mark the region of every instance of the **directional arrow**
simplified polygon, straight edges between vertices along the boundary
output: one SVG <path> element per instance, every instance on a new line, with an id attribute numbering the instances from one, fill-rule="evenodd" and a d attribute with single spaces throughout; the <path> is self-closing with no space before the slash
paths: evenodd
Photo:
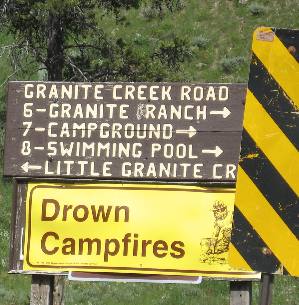
<path id="1" fill-rule="evenodd" d="M 21 166 L 21 167 L 24 171 L 24 172 L 28 173 L 29 170 L 37 170 L 42 168 L 42 166 L 36 165 L 29 165 L 29 162 L 28 161 Z"/>
<path id="2" fill-rule="evenodd" d="M 203 153 L 215 154 L 215 157 L 217 157 L 221 155 L 223 151 L 219 146 L 216 146 L 215 150 L 210 150 L 206 149 L 202 150 L 202 154 Z"/>
<path id="3" fill-rule="evenodd" d="M 222 118 L 227 118 L 230 114 L 231 113 L 229 109 L 226 107 L 224 107 L 222 111 L 210 111 L 210 114 L 221 115 L 224 117 Z"/>
<path id="4" fill-rule="evenodd" d="M 192 137 L 196 134 L 196 129 L 194 127 L 190 126 L 189 129 L 185 130 L 176 130 L 176 133 L 181 134 L 188 134 L 190 139 Z"/>

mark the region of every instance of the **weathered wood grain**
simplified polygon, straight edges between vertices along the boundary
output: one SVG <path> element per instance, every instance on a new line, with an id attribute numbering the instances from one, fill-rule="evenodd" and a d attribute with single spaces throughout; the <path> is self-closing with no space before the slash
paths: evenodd
<path id="1" fill-rule="evenodd" d="M 26 205 L 25 205 L 27 190 L 27 183 L 19 181 L 14 180 L 13 194 L 12 211 L 11 225 L 10 246 L 10 251 L 9 268 L 11 272 L 22 270 L 23 266 L 23 250 L 25 229 Z"/>
<path id="2" fill-rule="evenodd" d="M 43 275 L 39 274 L 37 275 L 32 275 L 31 291 L 30 298 L 30 305 L 53 305 L 53 298 L 54 280 L 54 276 L 48 275 Z"/>

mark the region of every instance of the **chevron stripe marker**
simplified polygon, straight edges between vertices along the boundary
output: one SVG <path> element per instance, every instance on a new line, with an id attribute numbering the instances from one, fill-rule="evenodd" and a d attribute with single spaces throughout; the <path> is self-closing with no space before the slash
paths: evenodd
<path id="1" fill-rule="evenodd" d="M 262 63 L 253 53 L 252 62 L 250 69 L 253 75 L 257 75 L 248 84 L 248 89 L 253 92 L 256 99 L 261 102 L 265 110 L 271 117 L 283 132 L 295 146 L 299 150 L 299 139 L 295 126 L 298 126 L 299 122 L 299 116 L 296 112 L 298 111 L 281 87 L 269 73 Z M 263 86 L 260 85 L 262 82 Z"/>
<path id="2" fill-rule="evenodd" d="M 294 58 L 298 63 L 299 61 L 299 56 L 298 52 L 295 51 L 299 49 L 299 31 L 295 31 L 290 29 L 276 29 L 275 34 Z"/>
<path id="3" fill-rule="evenodd" d="M 252 269 L 243 257 L 235 247 L 233 244 L 230 244 L 230 254 L 231 260 L 232 260 L 242 268 L 246 269 L 247 270 L 252 270 Z"/>
<path id="4" fill-rule="evenodd" d="M 230 260 L 234 267 L 250 270 L 272 273 L 278 272 L 295 276 L 299 276 L 299 204 L 298 196 L 299 192 L 299 155 L 298 151 L 299 139 L 299 30 L 279 29 L 264 27 L 256 30 L 253 35 L 252 56 L 246 101 L 240 157 L 238 171 L 232 242 L 230 249 Z"/>
<path id="5" fill-rule="evenodd" d="M 298 196 L 299 190 L 299 186 L 297 174 L 299 173 L 299 168 L 298 155 L 298 151 L 274 122 L 267 113 L 259 102 L 255 98 L 252 93 L 248 91 L 246 102 L 246 109 L 248 113 L 244 118 L 244 128 L 249 134 L 254 135 L 253 137 L 256 143 L 266 155 L 285 179 L 294 189 Z M 281 152 L 283 147 L 283 153 Z M 299 125 L 297 127 L 298 130 Z"/>
<path id="6" fill-rule="evenodd" d="M 298 239 L 292 233 L 287 226 L 264 197 L 262 193 L 258 190 L 253 182 L 241 168 L 239 168 L 240 172 L 238 174 L 242 183 L 238 196 L 236 199 L 236 205 L 240 210 L 248 221 L 253 226 L 260 237 L 280 261 L 285 268 L 292 274 L 299 275 L 299 270 L 298 257 L 296 260 L 296 256 L 299 252 L 299 246 Z M 258 205 L 253 204 L 258 201 Z"/>
<path id="7" fill-rule="evenodd" d="M 262 259 L 265 265 L 268 270 L 275 272 L 279 267 L 280 263 L 278 260 L 269 249 L 267 245 L 259 236 L 252 226 L 243 215 L 239 209 L 235 206 L 235 218 L 234 229 L 238 235 L 238 239 L 233 241 L 235 245 L 234 248 L 234 252 L 238 252 L 239 254 L 249 267 L 244 267 L 244 263 L 240 264 L 240 268 L 244 268 L 246 270 L 253 270 L 258 269 L 259 263 Z M 252 256 L 251 252 L 251 248 L 255 250 Z M 236 258 L 230 257 L 235 262 Z M 263 259 L 266 257 L 268 259 Z"/>
<path id="8" fill-rule="evenodd" d="M 288 226 L 289 228 L 298 239 L 299 235 L 298 216 L 299 210 L 299 204 L 289 204 L 291 202 L 297 203 L 298 197 L 289 186 L 269 160 L 268 160 L 264 154 L 257 146 L 246 130 L 244 130 L 242 143 L 244 148 L 243 150 L 244 156 L 240 162 L 241 167 L 252 180 L 255 185 L 263 194 L 272 207 Z M 280 188 L 273 188 L 273 184 L 279 184 Z M 259 156 L 257 157 L 251 157 L 249 156 Z M 256 173 L 256 169 L 258 169 L 258 173 Z"/>
<path id="9" fill-rule="evenodd" d="M 297 61 L 276 35 L 274 36 L 274 40 L 271 42 L 258 40 L 256 37 L 257 33 L 261 31 L 271 31 L 275 34 L 275 33 L 275 29 L 265 28 L 260 28 L 255 31 L 255 35 L 253 41 L 252 50 L 261 61 L 269 72 L 274 78 L 281 86 L 289 97 L 298 108 L 299 106 L 298 76 L 299 63 Z M 298 49 L 296 49 L 295 53 L 298 54 Z M 295 30 L 292 32 L 296 32 L 299 30 Z"/>

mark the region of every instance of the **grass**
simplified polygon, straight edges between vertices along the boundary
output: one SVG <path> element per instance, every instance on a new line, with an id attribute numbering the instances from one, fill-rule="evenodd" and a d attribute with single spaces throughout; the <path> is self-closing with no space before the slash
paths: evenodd
<path id="1" fill-rule="evenodd" d="M 67 288 L 71 288 L 66 294 L 66 305 L 84 304 L 89 305 L 94 304 L 117 305 L 138 304 L 147 305 L 186 304 L 186 300 L 189 305 L 202 304 L 211 304 L 215 305 L 221 303 L 228 303 L 228 285 L 224 282 L 214 282 L 208 281 L 201 285 L 150 284 L 130 283 L 127 284 L 123 283 L 100 283 L 87 284 L 67 283 Z"/>
<path id="2" fill-rule="evenodd" d="M 188 0 L 182 1 L 184 5 L 172 14 L 165 12 L 162 19 L 146 7 L 139 10 L 133 10 L 125 12 L 126 20 L 124 24 L 115 23 L 111 16 L 103 17 L 100 22 L 106 32 L 115 37 L 135 42 L 136 50 L 146 55 L 156 45 L 169 40 L 173 37 L 178 37 L 185 40 L 192 56 L 183 62 L 181 69 L 170 70 L 167 80 L 174 81 L 211 82 L 246 82 L 248 77 L 251 38 L 253 30 L 260 25 L 280 27 L 299 28 L 299 20 L 298 16 L 299 4 L 298 0 L 263 0 L 259 1 L 219 0 Z M 200 304 L 215 305 L 229 303 L 228 281 L 204 281 L 201 285 L 149 284 L 97 283 L 88 283 L 66 282 L 65 305 L 124 304 L 156 305 L 161 304 Z M 7 275 L 9 231 L 11 196 L 11 182 L 0 179 L 0 305 L 29 305 L 30 277 L 22 275 Z M 27 71 L 20 71 L 13 75 L 8 56 L 8 50 L 0 54 L 0 119 L 0 154 L 3 147 L 1 133 L 3 129 L 3 120 L 5 93 L 5 82 L 10 75 L 12 79 L 37 79 L 36 66 L 30 66 Z M 276 276 L 274 287 L 273 305 L 299 305 L 299 280 L 290 277 Z M 13 43 L 13 38 L 0 32 L 0 47 Z M 253 289 L 253 304 L 258 304 L 259 284 L 254 282 Z"/>
<path id="3" fill-rule="evenodd" d="M 185 2 L 185 7 L 174 14 L 166 13 L 163 18 L 153 18 L 149 20 L 145 19 L 140 11 L 134 10 L 127 13 L 126 18 L 130 25 L 115 24 L 112 18 L 104 18 L 101 22 L 105 24 L 105 31 L 112 34 L 118 38 L 122 38 L 133 41 L 137 34 L 143 40 L 143 44 L 137 46 L 139 52 L 146 53 L 161 41 L 166 41 L 175 35 L 190 42 L 193 55 L 191 60 L 185 62 L 181 70 L 169 75 L 169 80 L 176 81 L 221 82 L 246 82 L 248 78 L 248 72 L 250 57 L 250 49 L 252 32 L 258 26 L 266 26 L 298 28 L 299 24 L 297 13 L 299 9 L 299 4 L 297 0 L 272 1 L 266 0 L 257 2 L 249 1 L 245 4 L 240 4 L 238 0 L 210 0 L 198 1 L 190 0 Z M 244 58 L 238 69 L 231 69 L 223 72 L 222 63 L 224 57 L 228 60 L 236 58 Z M 200 37 L 206 37 L 205 48 L 192 47 L 193 41 Z"/>
<path id="4" fill-rule="evenodd" d="M 156 284 L 134 283 L 90 283 L 72 282 L 66 281 L 64 301 L 66 305 L 126 305 L 130 304 L 139 305 L 168 305 L 173 304 L 180 305 L 187 304 L 191 305 L 202 304 L 214 305 L 225 304 L 229 304 L 229 283 L 225 281 L 204 280 L 202 284 L 198 285 L 174 284 Z M 6 305 L 29 305 L 30 281 L 30 277 L 22 275 L 8 275 L 1 272 L 0 292 L 1 304 Z M 285 276 L 276 276 L 275 279 L 273 293 L 273 305 L 298 305 L 299 280 Z M 253 305 L 259 304 L 259 283 L 255 282 L 253 285 Z"/>
<path id="5" fill-rule="evenodd" d="M 1 304 L 6 305 L 28 305 L 30 297 L 30 277 L 28 276 L 13 275 L 7 274 L 3 270 L 0 274 L 1 283 L 0 281 L 0 294 Z"/>

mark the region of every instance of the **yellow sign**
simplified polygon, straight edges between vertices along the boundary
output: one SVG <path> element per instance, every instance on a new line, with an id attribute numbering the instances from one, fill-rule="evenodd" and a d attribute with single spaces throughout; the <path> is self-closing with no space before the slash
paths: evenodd
<path id="1" fill-rule="evenodd" d="M 162 185 L 104 184 L 29 184 L 26 205 L 26 226 L 24 270 L 63 271 L 78 270 L 85 271 L 158 274 L 201 275 L 206 274 L 235 277 L 239 277 L 239 271 L 233 276 L 227 262 L 231 229 L 234 194 L 234 189 L 207 189 L 190 186 Z M 253 277 L 252 273 L 243 273 L 243 276 Z"/>
<path id="2" fill-rule="evenodd" d="M 298 46 L 299 36 L 299 30 L 269 28 L 262 27 L 255 30 L 252 45 L 252 56 L 244 116 L 244 125 L 236 189 L 236 197 L 234 217 L 234 227 L 231 250 L 234 256 L 237 252 L 243 259 L 238 261 L 232 260 L 230 265 L 247 270 L 254 270 L 269 273 L 281 273 L 299 276 L 299 203 L 298 199 L 299 191 L 299 115 L 299 50 Z"/>

